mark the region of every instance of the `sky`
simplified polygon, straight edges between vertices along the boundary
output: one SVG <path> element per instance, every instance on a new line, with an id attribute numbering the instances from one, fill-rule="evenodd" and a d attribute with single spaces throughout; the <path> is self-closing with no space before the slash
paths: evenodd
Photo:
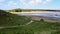
<path id="1" fill-rule="evenodd" d="M 0 0 L 0 9 L 6 10 L 17 9 L 15 8 L 27 9 L 47 9 L 56 10 L 60 10 L 60 0 Z"/>

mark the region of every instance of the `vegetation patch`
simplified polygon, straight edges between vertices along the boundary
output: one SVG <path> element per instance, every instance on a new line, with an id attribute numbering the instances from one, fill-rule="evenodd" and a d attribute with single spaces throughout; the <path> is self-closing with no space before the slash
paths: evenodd
<path id="1" fill-rule="evenodd" d="M 28 18 L 24 16 L 20 16 L 13 14 L 12 14 L 8 12 L 2 12 L 2 16 L 0 16 L 0 26 L 9 26 L 20 25 L 24 24 L 30 21 L 31 19 Z M 1 14 L 1 13 L 0 12 L 0 14 Z"/>
<path id="2" fill-rule="evenodd" d="M 33 20 L 35 21 L 30 24 L 26 26 L 19 27 L 11 28 L 0 29 L 0 33 L 13 34 L 45 34 L 43 33 L 48 34 L 56 34 L 54 33 L 60 34 L 59 32 L 60 32 L 60 23 L 55 23 L 45 22 L 37 21 Z M 58 24 L 59 26 L 57 26 Z"/>

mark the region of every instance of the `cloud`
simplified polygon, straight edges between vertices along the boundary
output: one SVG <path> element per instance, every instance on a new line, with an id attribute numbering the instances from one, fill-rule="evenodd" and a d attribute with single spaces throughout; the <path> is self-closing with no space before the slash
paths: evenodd
<path id="1" fill-rule="evenodd" d="M 12 1 L 8 1 L 10 2 L 6 5 L 4 6 L 6 7 L 13 8 L 18 7 L 16 5 L 18 4 Z"/>
<path id="2" fill-rule="evenodd" d="M 17 4 L 18 3 L 12 2 L 14 1 L 9 1 L 9 3 L 5 6 L 13 6 Z"/>
<path id="3" fill-rule="evenodd" d="M 46 0 L 41 4 L 45 5 L 49 3 L 50 2 L 52 2 L 52 0 Z"/>
<path id="4" fill-rule="evenodd" d="M 46 2 L 51 2 L 53 0 L 46 0 Z"/>
<path id="5" fill-rule="evenodd" d="M 26 1 L 28 0 L 20 0 L 20 4 L 21 2 L 23 6 L 24 5 L 26 7 L 34 7 L 40 4 L 46 4 L 47 2 L 51 2 L 53 0 L 44 0 L 46 1 L 42 0 L 31 0 L 27 3 Z"/>
<path id="6" fill-rule="evenodd" d="M 0 3 L 6 1 L 4 0 L 0 0 Z"/>
<path id="7" fill-rule="evenodd" d="M 17 2 L 13 1 L 15 0 L 10 0 L 5 4 L 1 3 L 3 4 L 0 3 L 0 8 L 9 8 L 9 9 L 13 8 L 20 7 L 20 5 L 24 7 L 25 8 L 31 8 L 32 7 L 33 8 L 37 6 L 38 5 L 44 4 L 43 5 L 48 3 L 52 1 L 53 0 L 28 0 L 30 1 L 24 0 L 20 0 Z M 0 2 L 4 2 L 6 0 L 0 0 Z M 16 5 L 20 4 L 19 5 L 19 6 Z M 16 0 L 16 1 L 17 1 L 18 0 Z M 27 1 L 27 2 L 26 3 L 26 1 Z"/>
<path id="8" fill-rule="evenodd" d="M 8 9 L 6 8 L 11 9 L 12 7 L 12 9 L 18 6 L 15 6 L 18 4 L 13 1 L 10 1 L 6 4 L 4 4 L 0 5 L 0 8 L 3 8 Z"/>
<path id="9" fill-rule="evenodd" d="M 26 8 L 27 6 L 27 8 L 31 7 L 35 7 L 36 6 L 43 1 L 41 0 L 31 0 L 27 2 L 24 2 L 28 0 L 20 0 L 20 3 Z"/>
<path id="10" fill-rule="evenodd" d="M 32 5 L 36 5 L 42 2 L 40 1 L 42 0 L 32 0 L 27 4 Z"/>

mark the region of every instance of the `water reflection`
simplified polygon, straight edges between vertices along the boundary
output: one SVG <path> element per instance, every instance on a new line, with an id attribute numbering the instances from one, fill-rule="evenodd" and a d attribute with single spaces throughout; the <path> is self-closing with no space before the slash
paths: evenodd
<path id="1" fill-rule="evenodd" d="M 35 13 L 37 14 L 21 14 L 19 15 L 26 16 L 39 16 L 50 17 L 60 18 L 60 14 L 58 13 L 39 13 L 41 14 Z"/>

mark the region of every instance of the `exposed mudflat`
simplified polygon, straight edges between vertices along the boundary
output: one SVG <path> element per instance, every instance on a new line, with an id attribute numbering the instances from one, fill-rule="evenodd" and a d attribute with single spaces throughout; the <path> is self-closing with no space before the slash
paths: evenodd
<path id="1" fill-rule="evenodd" d="M 44 21 L 51 22 L 60 22 L 60 18 L 49 17 L 37 16 L 26 16 L 34 20 L 37 20 L 44 19 Z"/>

